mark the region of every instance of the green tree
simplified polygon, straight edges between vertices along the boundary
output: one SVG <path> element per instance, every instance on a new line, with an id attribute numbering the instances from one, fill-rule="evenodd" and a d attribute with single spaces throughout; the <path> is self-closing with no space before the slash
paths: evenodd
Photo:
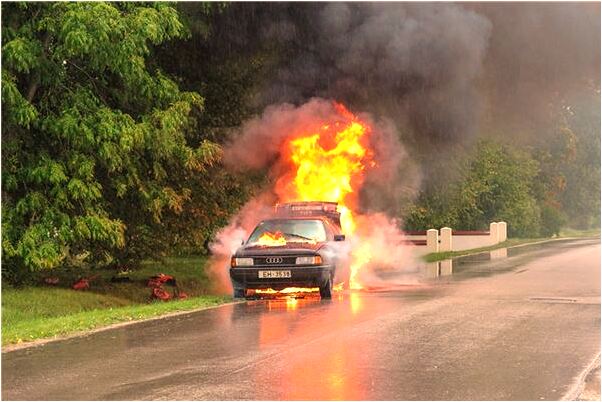
<path id="1" fill-rule="evenodd" d="M 567 126 L 562 126 L 552 135 L 546 136 L 547 143 L 533 150 L 534 157 L 538 162 L 540 167 L 539 172 L 533 183 L 535 193 L 541 212 L 541 222 L 540 235 L 547 237 L 559 234 L 566 221 L 566 215 L 560 202 L 567 185 L 565 173 L 567 165 L 574 164 L 576 139 L 575 135 Z"/>
<path id="2" fill-rule="evenodd" d="M 273 52 L 265 49 L 265 42 L 250 39 L 247 33 L 255 33 L 256 25 L 248 26 L 256 5 L 244 4 L 200 3 L 178 3 L 177 8 L 191 34 L 187 38 L 168 41 L 157 48 L 154 59 L 169 76 L 175 79 L 181 89 L 202 93 L 205 100 L 205 107 L 202 112 L 194 114 L 205 139 L 221 144 L 226 143 L 230 138 L 232 129 L 238 127 L 246 119 L 260 111 L 261 106 L 254 99 L 260 91 L 267 72 L 266 61 Z M 169 221 L 169 236 L 173 244 L 172 252 L 196 252 L 207 249 L 208 243 L 218 229 L 226 225 L 232 213 L 248 200 L 253 190 L 261 188 L 268 176 L 260 174 L 233 174 L 228 172 L 221 163 L 217 163 L 202 174 L 188 175 L 180 177 L 193 191 L 182 213 L 176 216 L 172 214 L 163 221 Z"/>
<path id="3" fill-rule="evenodd" d="M 601 210 L 600 199 L 601 169 L 600 118 L 600 92 L 599 87 L 591 87 L 586 94 L 572 102 L 572 106 L 564 106 L 566 125 L 574 135 L 574 153 L 572 159 L 563 166 L 563 174 L 566 179 L 566 188 L 559 198 L 564 212 L 568 216 L 567 220 L 572 227 L 580 229 L 585 229 L 593 227 L 600 227 L 600 214 Z"/>
<path id="4" fill-rule="evenodd" d="M 424 230 L 432 228 L 452 227 L 458 229 L 457 222 L 458 224 L 457 210 L 451 207 L 451 201 L 454 196 L 453 189 L 437 188 L 431 188 L 428 190 L 421 192 L 417 200 L 413 204 L 409 205 L 405 213 L 404 226 L 406 230 Z"/>
<path id="5" fill-rule="evenodd" d="M 464 225 L 466 229 L 483 229 L 488 228 L 490 222 L 499 221 L 507 221 L 509 235 L 521 237 L 537 236 L 539 231 L 539 211 L 532 186 L 539 169 L 538 163 L 527 153 L 496 143 L 483 141 L 478 144 L 476 151 L 476 155 L 470 164 L 467 177 L 460 186 L 457 198 L 456 205 L 458 211 L 458 224 Z"/>
<path id="6" fill-rule="evenodd" d="M 204 109 L 203 99 L 198 93 L 180 91 L 177 84 L 165 75 L 152 58 L 155 47 L 166 41 L 185 37 L 187 32 L 174 8 L 168 4 L 118 3 L 83 3 L 2 3 L 2 196 L 2 219 L 3 275 L 16 281 L 27 272 L 84 262 L 94 266 L 135 262 L 138 258 L 160 255 L 170 244 L 165 237 L 175 233 L 165 229 L 171 216 L 182 212 L 193 191 L 182 178 L 203 174 L 219 158 L 220 146 L 199 136 L 195 117 Z M 178 231 L 179 236 L 186 237 L 186 232 Z"/>
<path id="7" fill-rule="evenodd" d="M 423 194 L 408 212 L 406 219 L 406 229 L 425 229 L 447 226 L 460 230 L 479 230 L 488 229 L 490 222 L 507 221 L 509 235 L 523 237 L 539 235 L 540 212 L 533 188 L 533 182 L 539 171 L 538 163 L 527 153 L 494 142 L 480 141 L 475 148 L 474 155 L 468 160 L 461 179 L 449 185 L 447 190 Z"/>

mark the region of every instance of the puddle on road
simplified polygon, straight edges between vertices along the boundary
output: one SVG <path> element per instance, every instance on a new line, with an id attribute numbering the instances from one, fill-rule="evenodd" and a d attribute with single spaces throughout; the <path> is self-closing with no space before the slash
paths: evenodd
<path id="1" fill-rule="evenodd" d="M 507 248 L 502 248 L 486 252 L 430 263 L 424 263 L 420 269 L 421 277 L 425 280 L 463 280 L 478 277 L 483 277 L 513 271 L 531 261 L 558 253 L 558 251 L 576 248 L 591 244 L 598 244 L 599 240 L 595 239 L 591 241 L 561 240 L 552 242 Z M 524 269 L 515 272 L 519 274 L 528 270 Z"/>
<path id="2" fill-rule="evenodd" d="M 575 240 L 566 240 L 508 248 L 502 248 L 486 252 L 429 263 L 421 263 L 416 267 L 408 270 L 412 273 L 388 272 L 380 272 L 373 285 L 368 285 L 366 290 L 375 292 L 413 290 L 422 287 L 435 285 L 438 281 L 456 281 L 479 277 L 484 277 L 512 271 L 519 273 L 525 272 L 526 269 L 518 270 L 519 267 L 531 261 L 557 253 L 561 250 L 576 248 L 591 244 L 598 244 L 599 240 L 595 239 L 591 241 Z"/>

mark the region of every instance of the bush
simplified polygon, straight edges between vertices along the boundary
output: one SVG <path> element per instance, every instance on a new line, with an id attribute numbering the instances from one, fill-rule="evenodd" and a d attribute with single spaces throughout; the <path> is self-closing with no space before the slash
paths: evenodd
<path id="1" fill-rule="evenodd" d="M 543 205 L 541 208 L 541 225 L 540 232 L 541 236 L 546 237 L 550 237 L 554 235 L 559 235 L 561 229 L 566 223 L 566 217 L 560 210 L 549 205 Z"/>

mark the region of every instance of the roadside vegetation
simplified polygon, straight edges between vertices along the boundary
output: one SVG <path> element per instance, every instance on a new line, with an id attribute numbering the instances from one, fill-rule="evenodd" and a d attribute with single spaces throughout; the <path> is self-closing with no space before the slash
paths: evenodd
<path id="1" fill-rule="evenodd" d="M 2 318 L 2 345 L 14 344 L 76 333 L 82 331 L 95 329 L 118 323 L 151 318 L 175 312 L 194 310 L 219 305 L 232 299 L 228 297 L 212 296 L 201 296 L 188 299 L 164 303 L 159 301 L 148 304 L 130 304 L 130 301 L 111 296 L 90 293 L 86 295 L 73 295 L 73 291 L 61 289 L 42 289 L 28 288 L 23 290 L 13 290 L 3 291 L 2 304 L 3 311 Z"/>
<path id="2" fill-rule="evenodd" d="M 186 12 L 166 3 L 14 3 L 2 5 L 2 106 L 2 279 L 17 285 L 28 284 L 32 273 L 66 268 L 128 270 L 140 268 L 143 260 L 167 257 L 183 252 L 206 253 L 209 238 L 248 197 L 248 184 L 253 177 L 233 177 L 220 166 L 221 145 L 225 135 L 214 127 L 235 127 L 246 114 L 243 110 L 231 111 L 232 104 L 246 99 L 248 83 L 239 81 L 230 100 L 212 101 L 212 88 L 226 80 L 238 80 L 234 58 L 220 66 L 187 59 L 186 54 L 203 52 L 186 52 L 187 38 L 194 34 L 199 39 L 207 35 L 207 22 L 220 6 L 208 4 L 195 8 L 195 23 L 187 20 Z M 211 81 L 189 77 L 191 84 L 176 73 L 166 74 L 177 66 L 184 70 L 203 70 L 209 77 L 217 66 L 226 76 Z M 228 93 L 228 85 L 222 85 L 221 97 Z M 207 95 L 200 95 L 201 85 Z"/>
<path id="3" fill-rule="evenodd" d="M 599 127 L 592 125 L 577 131 L 579 125 L 567 116 L 562 127 L 556 130 L 548 144 L 520 149 L 507 143 L 484 140 L 477 143 L 476 147 L 457 164 L 452 176 L 441 184 L 433 184 L 422 191 L 416 201 L 408 206 L 405 212 L 405 229 L 420 230 L 431 228 L 450 227 L 459 230 L 486 230 L 490 222 L 507 221 L 509 237 L 533 238 L 558 236 L 562 230 L 570 229 L 582 231 L 600 227 L 600 140 Z M 599 118 L 599 97 L 597 110 L 581 110 L 589 118 Z"/>
<path id="4" fill-rule="evenodd" d="M 96 272 L 98 276 L 90 282 L 90 289 L 85 291 L 75 291 L 69 287 L 76 277 L 71 273 L 66 272 L 59 276 L 60 282 L 55 286 L 41 285 L 16 288 L 5 285 L 2 290 L 2 344 L 6 345 L 71 334 L 75 332 L 94 329 L 117 323 L 150 318 L 174 312 L 194 310 L 217 305 L 231 301 L 231 297 L 210 295 L 210 282 L 204 271 L 206 258 L 181 257 L 168 259 L 162 263 L 144 262 L 141 269 L 127 274 L 129 282 L 111 283 L 112 272 Z M 162 272 L 176 277 L 179 289 L 188 295 L 187 299 L 165 301 L 150 301 L 151 290 L 146 285 L 149 277 Z M 173 294 L 173 289 L 166 287 L 167 291 Z"/>

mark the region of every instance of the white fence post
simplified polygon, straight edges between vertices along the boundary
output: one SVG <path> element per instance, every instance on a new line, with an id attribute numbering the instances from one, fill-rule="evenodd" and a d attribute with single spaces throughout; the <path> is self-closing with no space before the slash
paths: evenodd
<path id="1" fill-rule="evenodd" d="M 499 238 L 498 225 L 496 222 L 492 222 L 491 224 L 490 222 L 490 243 L 493 245 L 497 244 L 499 242 Z"/>
<path id="2" fill-rule="evenodd" d="M 451 275 L 453 272 L 453 264 L 451 259 L 446 259 L 448 260 L 444 260 L 440 261 L 440 275 L 442 276 Z"/>
<path id="3" fill-rule="evenodd" d="M 499 242 L 503 242 L 507 240 L 507 223 L 502 221 L 503 222 L 498 222 L 498 237 Z"/>
<path id="4" fill-rule="evenodd" d="M 443 252 L 444 251 L 452 251 L 452 229 L 448 227 L 445 227 L 441 229 L 441 235 L 439 251 Z"/>
<path id="5" fill-rule="evenodd" d="M 427 230 L 426 238 L 427 242 L 427 253 L 431 253 L 438 252 L 439 250 L 438 231 L 435 229 L 431 229 Z"/>

